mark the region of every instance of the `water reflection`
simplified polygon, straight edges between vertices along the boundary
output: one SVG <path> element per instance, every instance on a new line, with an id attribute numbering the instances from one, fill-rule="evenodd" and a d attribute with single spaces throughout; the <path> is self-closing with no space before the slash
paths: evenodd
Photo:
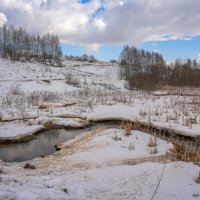
<path id="1" fill-rule="evenodd" d="M 50 130 L 38 135 L 36 139 L 29 142 L 24 143 L 11 146 L 2 148 L 0 148 L 0 160 L 1 160 L 9 162 L 18 162 L 32 159 L 36 157 L 49 155 L 55 152 L 56 151 L 54 146 L 62 143 L 69 140 L 83 132 L 83 130 L 78 130 L 68 131 L 64 129 L 56 129 L 54 130 Z"/>

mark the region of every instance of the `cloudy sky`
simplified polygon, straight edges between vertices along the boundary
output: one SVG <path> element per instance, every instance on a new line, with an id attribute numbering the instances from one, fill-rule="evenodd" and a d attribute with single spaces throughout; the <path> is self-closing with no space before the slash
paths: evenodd
<path id="1" fill-rule="evenodd" d="M 0 0 L 0 26 L 5 23 L 23 27 L 28 31 L 41 34 L 48 32 L 59 35 L 65 53 L 70 54 L 79 55 L 85 53 L 93 54 L 101 59 L 118 58 L 121 49 L 124 44 L 134 45 L 149 50 L 161 52 L 167 60 L 172 60 L 176 57 L 190 57 L 194 58 L 200 54 L 200 0 L 107 0 Z"/>

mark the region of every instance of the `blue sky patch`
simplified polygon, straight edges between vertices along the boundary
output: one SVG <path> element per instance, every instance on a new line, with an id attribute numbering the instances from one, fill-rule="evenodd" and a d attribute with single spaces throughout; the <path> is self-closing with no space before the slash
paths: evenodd
<path id="1" fill-rule="evenodd" d="M 191 58 L 193 59 L 197 57 L 200 52 L 199 49 L 200 40 L 200 36 L 196 36 L 198 37 L 194 37 L 189 40 L 178 40 L 158 41 L 144 42 L 144 43 L 137 46 L 138 48 L 142 48 L 149 51 L 155 51 L 161 53 L 167 61 L 173 61 L 177 58 Z M 102 60 L 108 61 L 112 59 L 118 59 L 123 47 L 123 45 L 104 45 L 99 48 L 98 51 L 91 52 L 85 49 L 79 45 L 66 44 L 62 44 L 63 53 L 69 55 L 77 55 L 79 56 L 85 54 L 85 53 L 89 55 L 91 54 L 95 56 L 97 59 Z M 129 44 L 130 46 L 133 44 Z"/>
<path id="2" fill-rule="evenodd" d="M 158 41 L 146 42 L 138 46 L 139 48 L 143 48 L 150 51 L 155 51 L 159 52 L 164 56 L 167 61 L 172 61 L 179 57 L 186 58 L 196 58 L 197 56 L 200 52 L 199 48 L 200 40 L 200 36 L 192 37 L 192 38 L 188 40 L 180 40 L 182 39 L 174 40 Z"/>
<path id="3" fill-rule="evenodd" d="M 92 0 L 80 0 L 80 3 L 84 4 L 87 3 L 88 3 Z"/>
<path id="4" fill-rule="evenodd" d="M 101 7 L 97 9 L 93 15 L 93 17 L 97 17 L 96 16 L 101 14 L 106 11 L 105 10 L 105 9 L 102 5 Z"/>

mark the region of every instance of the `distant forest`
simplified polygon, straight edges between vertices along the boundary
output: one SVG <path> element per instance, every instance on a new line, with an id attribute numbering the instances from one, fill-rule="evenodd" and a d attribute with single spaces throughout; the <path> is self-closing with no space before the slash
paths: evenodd
<path id="1" fill-rule="evenodd" d="M 42 36 L 33 34 L 30 34 L 24 29 L 22 27 L 16 28 L 13 26 L 9 26 L 3 25 L 3 26 L 0 30 L 0 55 L 4 58 L 21 61 L 35 61 L 46 64 L 54 65 L 58 66 L 61 65 L 62 51 L 60 44 L 59 37 L 56 35 L 52 35 L 48 33 Z"/>
<path id="2" fill-rule="evenodd" d="M 176 59 L 174 63 L 167 64 L 160 53 L 146 51 L 142 49 L 138 49 L 134 46 L 124 46 L 119 59 L 120 65 L 121 67 L 120 74 L 122 78 L 128 81 L 130 89 L 135 88 L 150 90 L 166 85 L 175 86 L 179 86 L 200 87 L 200 64 L 194 59 Z M 1 57 L 15 61 L 33 61 L 56 66 L 61 66 L 63 55 L 58 35 L 53 35 L 48 33 L 42 36 L 35 34 L 31 34 L 21 27 L 17 28 L 13 26 L 2 25 L 4 26 L 0 28 L 0 55 Z M 81 56 L 64 55 L 65 60 L 74 60 L 94 62 L 96 61 L 95 56 L 85 54 Z"/>
<path id="3" fill-rule="evenodd" d="M 200 85 L 200 64 L 195 60 L 187 59 L 183 59 L 179 58 L 173 63 L 167 64 L 164 60 L 162 55 L 156 52 L 152 52 L 146 51 L 142 49 L 138 49 L 134 46 L 130 47 L 125 45 L 120 55 L 121 77 L 128 81 L 130 90 L 132 88 L 136 88 L 148 90 L 155 89 L 158 87 L 166 85 L 176 86 L 180 86 L 199 87 Z"/>
<path id="4" fill-rule="evenodd" d="M 92 55 L 83 54 L 82 56 L 77 56 L 69 55 L 65 55 L 64 58 L 65 60 L 76 61 L 84 61 L 91 62 L 95 62 L 98 60 Z"/>

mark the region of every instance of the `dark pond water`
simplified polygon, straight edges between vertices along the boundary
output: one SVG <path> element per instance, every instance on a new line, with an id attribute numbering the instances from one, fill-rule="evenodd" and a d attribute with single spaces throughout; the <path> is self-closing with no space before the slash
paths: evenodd
<path id="1" fill-rule="evenodd" d="M 17 144 L 11 146 L 3 147 L 0 148 L 0 160 L 2 160 L 8 162 L 19 162 L 29 160 L 34 158 L 37 157 L 50 155 L 56 151 L 55 146 L 63 143 L 67 141 L 72 139 L 78 135 L 88 131 L 93 130 L 99 127 L 98 125 L 88 128 L 81 130 L 73 130 L 57 129 L 46 131 L 36 136 L 37 138 L 31 141 L 25 143 Z"/>

